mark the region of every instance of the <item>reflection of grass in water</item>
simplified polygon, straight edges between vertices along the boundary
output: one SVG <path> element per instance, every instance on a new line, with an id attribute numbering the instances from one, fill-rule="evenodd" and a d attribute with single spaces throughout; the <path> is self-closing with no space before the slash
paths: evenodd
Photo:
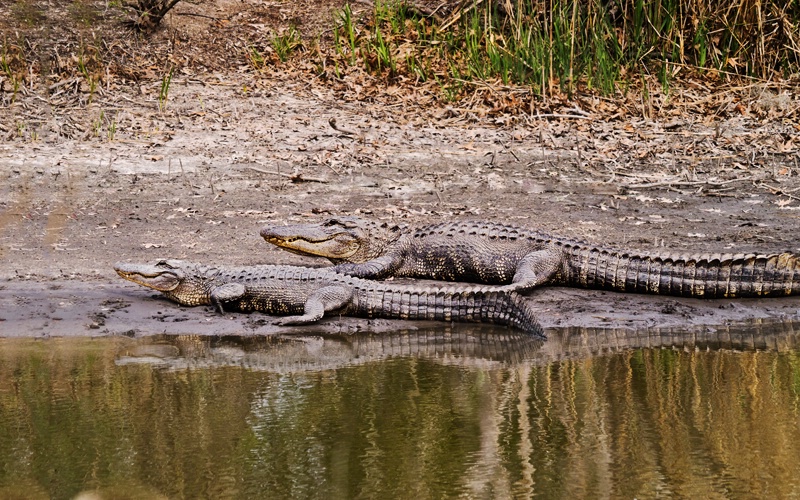
<path id="1" fill-rule="evenodd" d="M 794 352 L 788 354 L 788 361 L 792 369 L 793 377 L 793 391 L 795 394 L 798 401 L 798 406 L 800 406 L 800 352 Z"/>
<path id="2" fill-rule="evenodd" d="M 800 394 L 784 382 L 797 379 L 797 352 L 783 353 L 643 349 L 584 361 L 570 361 L 533 374 L 530 382 L 531 408 L 527 416 L 531 428 L 525 434 L 533 438 L 531 467 L 538 471 L 561 471 L 557 496 L 573 496 L 592 479 L 609 478 L 597 464 L 608 464 L 607 473 L 622 480 L 609 483 L 611 497 L 645 497 L 654 487 L 654 474 L 664 478 L 664 486 L 692 497 L 706 493 L 738 496 L 732 492 L 769 491 L 768 496 L 791 496 L 800 450 L 795 438 Z M 777 467 L 781 478 L 776 481 L 748 473 L 753 470 L 773 470 Z M 512 432 L 501 434 L 500 440 L 512 439 Z M 568 458 L 558 452 L 569 449 Z"/>
<path id="3" fill-rule="evenodd" d="M 218 487 L 221 479 L 227 477 L 228 465 L 243 461 L 236 448 L 240 435 L 249 431 L 244 418 L 248 413 L 250 397 L 260 378 L 245 370 L 226 371 L 200 370 L 181 373 L 166 373 L 149 366 L 118 367 L 114 364 L 117 354 L 138 341 L 126 338 L 52 340 L 12 339 L 0 340 L 0 381 L 14 381 L 0 385 L 0 440 L 4 451 L 0 459 L 0 485 L 9 483 L 10 476 L 30 478 L 52 496 L 72 497 L 82 490 L 100 488 L 113 490 L 127 484 L 147 485 L 144 490 L 170 497 L 185 496 L 195 497 Z"/>
<path id="4" fill-rule="evenodd" d="M 755 490 L 778 498 L 790 496 L 800 469 L 800 445 L 795 438 L 800 401 L 796 333 L 769 331 L 766 327 L 739 334 L 723 331 L 696 336 L 676 333 L 632 335 L 630 331 L 574 332 L 574 342 L 558 341 L 578 352 L 578 360 L 550 345 L 536 361 L 499 365 L 466 362 L 470 356 L 431 355 L 377 359 L 355 366 L 285 373 L 259 372 L 240 366 L 172 371 L 145 364 L 118 366 L 114 361 L 139 346 L 168 346 L 167 356 L 216 348 L 266 354 L 280 342 L 257 339 L 252 349 L 231 339 L 217 342 L 200 337 L 65 339 L 0 339 L 0 485 L 24 477 L 32 492 L 71 497 L 90 487 L 116 491 L 127 485 L 151 495 L 194 497 L 205 495 L 259 497 L 267 484 L 271 496 L 403 496 L 490 496 L 491 492 L 508 492 L 508 496 L 646 496 L 657 487 L 691 496 L 734 496 Z M 413 346 L 413 335 L 395 336 L 343 337 L 342 344 Z M 719 337 L 722 349 L 693 348 L 693 337 L 709 343 Z M 628 350 L 625 339 L 654 344 L 656 348 Z M 748 349 L 765 339 L 766 352 Z M 754 470 L 770 470 L 769 477 L 750 473 Z M 162 349 L 139 350 L 155 357 Z M 596 346 L 585 355 L 586 342 Z"/>

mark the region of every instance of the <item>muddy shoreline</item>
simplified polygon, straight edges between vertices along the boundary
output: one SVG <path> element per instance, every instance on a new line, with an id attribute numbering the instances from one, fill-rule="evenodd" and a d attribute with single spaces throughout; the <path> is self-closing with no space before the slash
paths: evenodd
<path id="1" fill-rule="evenodd" d="M 62 280 L 49 282 L 28 281 L 1 284 L 0 292 L 0 336 L 37 338 L 118 336 L 139 337 L 163 334 L 172 335 L 250 336 L 288 334 L 304 335 L 369 333 L 378 334 L 407 330 L 441 328 L 443 323 L 357 318 L 330 316 L 311 326 L 281 327 L 273 325 L 269 316 L 256 313 L 251 314 L 229 313 L 221 315 L 209 307 L 182 307 L 168 301 L 156 293 L 125 283 L 100 281 Z M 706 300 L 634 295 L 551 287 L 535 291 L 529 298 L 545 330 L 572 328 L 644 331 L 656 329 L 684 329 L 688 334 L 757 322 L 761 325 L 794 321 L 800 316 L 800 298 L 729 300 Z M 474 329 L 476 325 L 451 324 L 454 331 Z M 509 329 L 487 325 L 484 329 L 501 334 Z"/>
<path id="2" fill-rule="evenodd" d="M 203 308 L 191 310 L 161 301 L 118 278 L 111 268 L 116 261 L 148 261 L 168 257 L 218 264 L 245 265 L 266 263 L 322 266 L 326 261 L 290 254 L 266 244 L 257 234 L 263 224 L 318 220 L 330 214 L 353 214 L 414 225 L 454 220 L 496 220 L 629 250 L 745 253 L 800 252 L 797 230 L 800 225 L 800 171 L 795 150 L 779 151 L 773 141 L 795 131 L 797 125 L 788 121 L 758 122 L 733 118 L 707 123 L 686 121 L 677 126 L 656 121 L 549 120 L 530 118 L 499 126 L 490 119 L 452 111 L 436 121 L 406 105 L 394 108 L 359 101 L 343 102 L 323 89 L 275 81 L 268 91 L 241 93 L 242 81 L 231 78 L 212 85 L 176 80 L 167 111 L 159 110 L 152 95 L 131 88 L 116 111 L 117 135 L 67 138 L 57 130 L 64 120 L 91 122 L 93 115 L 112 103 L 99 99 L 83 113 L 29 104 L 47 125 L 35 139 L 16 137 L 0 145 L 0 283 L 2 336 L 114 335 L 168 333 L 271 335 L 279 330 L 255 315 L 217 317 Z M 698 328 L 754 320 L 783 320 L 800 318 L 800 298 L 704 301 L 545 287 L 531 295 L 545 327 L 643 328 L 668 327 Z M 388 331 L 399 323 L 333 318 L 303 331 Z"/>

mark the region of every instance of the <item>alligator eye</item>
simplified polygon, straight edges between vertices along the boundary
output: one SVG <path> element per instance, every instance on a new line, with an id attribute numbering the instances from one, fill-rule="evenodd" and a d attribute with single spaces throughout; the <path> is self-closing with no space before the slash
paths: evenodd
<path id="1" fill-rule="evenodd" d="M 157 262 L 156 266 L 160 267 L 164 267 L 170 269 L 176 269 L 176 267 L 170 264 L 171 263 L 167 260 L 161 260 Z"/>
<path id="2" fill-rule="evenodd" d="M 329 227 L 334 226 L 341 225 L 340 221 L 336 219 L 329 219 L 323 223 L 324 228 L 325 227 Z"/>

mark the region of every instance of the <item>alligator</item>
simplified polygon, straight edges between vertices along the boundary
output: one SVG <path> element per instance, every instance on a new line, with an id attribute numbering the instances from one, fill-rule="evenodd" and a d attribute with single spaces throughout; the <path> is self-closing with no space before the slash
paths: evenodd
<path id="1" fill-rule="evenodd" d="M 239 267 L 218 267 L 177 260 L 160 260 L 153 264 L 116 263 L 114 268 L 121 277 L 158 291 L 171 300 L 185 306 L 212 305 L 221 313 L 230 310 L 244 312 L 256 311 L 274 315 L 290 315 L 273 321 L 279 325 L 300 325 L 315 322 L 328 313 L 371 318 L 495 323 L 514 327 L 536 336 L 545 337 L 533 311 L 525 298 L 515 292 L 498 287 L 447 284 L 429 286 L 369 281 L 333 272 L 328 269 L 270 265 Z"/>
<path id="2" fill-rule="evenodd" d="M 268 242 L 295 253 L 326 257 L 334 263 L 333 271 L 361 278 L 380 279 L 391 277 L 407 277 L 504 285 L 519 292 L 525 292 L 542 285 L 560 285 L 634 293 L 647 293 L 687 297 L 712 298 L 767 297 L 792 295 L 800 292 L 800 256 L 789 252 L 770 254 L 708 254 L 640 253 L 605 247 L 516 226 L 486 222 L 448 222 L 413 229 L 403 225 L 372 221 L 350 216 L 330 218 L 319 223 L 264 227 L 259 234 Z"/>

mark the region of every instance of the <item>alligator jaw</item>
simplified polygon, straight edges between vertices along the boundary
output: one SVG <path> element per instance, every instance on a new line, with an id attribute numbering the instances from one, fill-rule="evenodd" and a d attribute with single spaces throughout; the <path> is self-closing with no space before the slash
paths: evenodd
<path id="1" fill-rule="evenodd" d="M 122 263 L 116 263 L 114 266 L 115 271 L 123 278 L 133 282 L 162 292 L 171 291 L 178 287 L 183 279 L 183 274 L 177 269 L 171 269 L 163 267 L 161 262 L 155 265 Z"/>
<path id="2" fill-rule="evenodd" d="M 267 242 L 295 253 L 325 257 L 331 259 L 346 259 L 358 251 L 360 246 L 359 240 L 354 236 L 346 232 L 324 233 L 314 234 L 309 230 L 309 234 L 297 235 L 282 234 L 280 227 L 265 227 L 259 233 Z"/>

